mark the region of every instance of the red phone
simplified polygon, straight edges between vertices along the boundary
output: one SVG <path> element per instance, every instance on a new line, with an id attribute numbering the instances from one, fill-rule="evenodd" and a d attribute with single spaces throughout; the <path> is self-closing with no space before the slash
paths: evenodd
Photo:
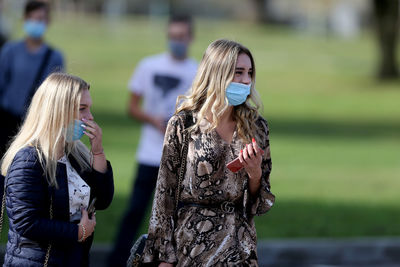
<path id="1" fill-rule="evenodd" d="M 236 172 L 243 168 L 243 166 L 239 159 L 239 157 L 236 158 L 227 164 L 226 167 L 230 170 L 235 173 Z M 261 153 L 261 155 L 264 155 L 264 151 L 260 149 L 259 150 Z"/>

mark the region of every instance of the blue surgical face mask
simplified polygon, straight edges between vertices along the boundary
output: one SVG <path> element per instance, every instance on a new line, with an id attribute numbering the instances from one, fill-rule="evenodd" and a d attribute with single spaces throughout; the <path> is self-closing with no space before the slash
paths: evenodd
<path id="1" fill-rule="evenodd" d="M 184 42 L 172 40 L 169 40 L 168 43 L 169 50 L 174 57 L 181 59 L 186 57 L 188 48 L 188 44 Z"/>
<path id="2" fill-rule="evenodd" d="M 241 83 L 231 82 L 226 89 L 226 96 L 228 100 L 229 105 L 234 106 L 240 105 L 241 104 L 245 102 L 247 98 L 250 93 L 251 84 L 246 85 Z"/>
<path id="3" fill-rule="evenodd" d="M 47 27 L 46 23 L 40 21 L 32 20 L 26 20 L 24 24 L 24 30 L 28 36 L 35 39 L 39 39 L 43 36 L 45 32 Z"/>
<path id="4" fill-rule="evenodd" d="M 66 136 L 66 141 L 69 142 L 76 141 L 80 139 L 84 134 L 85 127 L 81 126 L 85 124 L 82 121 L 78 120 L 74 120 L 74 123 L 72 123 L 68 126 Z"/>

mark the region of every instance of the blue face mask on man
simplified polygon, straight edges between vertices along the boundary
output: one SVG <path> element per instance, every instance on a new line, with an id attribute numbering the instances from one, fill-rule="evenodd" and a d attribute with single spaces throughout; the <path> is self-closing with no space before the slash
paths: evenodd
<path id="1" fill-rule="evenodd" d="M 178 58 L 182 58 L 186 57 L 188 48 L 188 44 L 184 42 L 172 40 L 169 40 L 168 42 L 168 46 L 171 53 L 174 57 Z"/>
<path id="2" fill-rule="evenodd" d="M 85 127 L 81 126 L 85 124 L 80 120 L 74 120 L 74 122 L 69 125 L 67 129 L 66 140 L 67 142 L 71 142 L 79 140 L 84 134 Z"/>
<path id="3" fill-rule="evenodd" d="M 47 28 L 47 26 L 45 22 L 33 20 L 26 20 L 24 24 L 24 30 L 28 36 L 32 38 L 37 39 L 41 38 L 44 34 Z"/>
<path id="4" fill-rule="evenodd" d="M 228 100 L 229 105 L 234 106 L 236 106 L 241 104 L 245 102 L 247 98 L 250 93 L 251 85 L 251 83 L 247 85 L 247 84 L 238 83 L 234 82 L 231 82 L 226 89 L 226 96 Z"/>

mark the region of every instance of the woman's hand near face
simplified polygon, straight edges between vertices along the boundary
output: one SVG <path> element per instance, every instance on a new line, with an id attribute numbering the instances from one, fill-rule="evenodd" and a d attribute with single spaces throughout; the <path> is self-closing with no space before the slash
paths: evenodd
<path id="1" fill-rule="evenodd" d="M 242 163 L 249 177 L 249 185 L 250 193 L 254 196 L 256 195 L 260 187 L 261 182 L 262 168 L 261 170 L 262 155 L 261 150 L 258 146 L 254 138 L 253 137 L 252 143 L 246 145 L 244 149 L 240 152 L 239 157 L 240 162 Z"/>
<path id="2" fill-rule="evenodd" d="M 98 171 L 104 173 L 107 171 L 107 163 L 102 144 L 102 130 L 98 125 L 97 123 L 92 120 L 89 120 L 82 118 L 82 122 L 83 121 L 85 125 L 85 129 L 84 134 L 88 136 L 90 140 L 92 155 L 93 159 L 92 160 L 93 168 Z"/>
<path id="3" fill-rule="evenodd" d="M 91 147 L 91 151 L 95 154 L 99 154 L 103 152 L 102 141 L 102 130 L 98 125 L 97 123 L 92 120 L 88 120 L 84 118 L 81 120 L 83 121 L 85 125 L 85 129 L 84 134 L 88 136 L 90 140 Z"/>

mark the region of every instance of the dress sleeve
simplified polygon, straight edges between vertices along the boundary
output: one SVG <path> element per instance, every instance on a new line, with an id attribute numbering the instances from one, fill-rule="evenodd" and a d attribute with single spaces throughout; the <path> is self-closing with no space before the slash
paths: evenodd
<path id="1" fill-rule="evenodd" d="M 147 69 L 147 60 L 145 59 L 140 62 L 139 63 L 137 67 L 134 71 L 129 81 L 128 86 L 130 92 L 135 94 L 142 95 L 144 94 L 147 87 L 147 78 L 149 75 L 149 73 Z"/>
<path id="2" fill-rule="evenodd" d="M 247 193 L 250 204 L 250 215 L 260 215 L 266 213 L 273 205 L 275 201 L 275 196 L 271 192 L 270 179 L 270 175 L 272 167 L 269 138 L 269 130 L 268 125 L 266 121 L 262 119 L 260 122 L 261 126 L 260 136 L 263 136 L 264 142 L 261 146 L 265 153 L 261 164 L 262 172 L 261 184 L 259 194 L 256 198 L 251 198 L 248 192 L 248 195 Z"/>
<path id="3" fill-rule="evenodd" d="M 175 197 L 178 181 L 178 175 L 181 162 L 181 158 L 180 153 L 183 140 L 183 133 L 184 126 L 182 118 L 175 114 L 169 121 L 164 139 L 163 150 L 152 209 L 152 213 L 149 224 L 148 235 L 143 255 L 143 262 L 147 263 L 152 262 L 162 262 L 175 263 L 177 260 L 173 243 L 173 235 L 175 227 L 174 217 L 175 209 Z"/>

